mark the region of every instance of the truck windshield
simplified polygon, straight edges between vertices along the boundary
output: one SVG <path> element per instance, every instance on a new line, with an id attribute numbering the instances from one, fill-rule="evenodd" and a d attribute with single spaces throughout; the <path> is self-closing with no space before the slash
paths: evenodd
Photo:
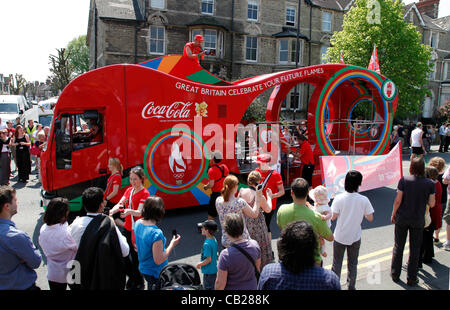
<path id="1" fill-rule="evenodd" d="M 52 122 L 53 115 L 42 115 L 40 116 L 39 117 L 39 123 L 42 124 L 43 127 L 48 126 L 50 127 Z"/>
<path id="2" fill-rule="evenodd" d="M 18 112 L 18 105 L 14 103 L 1 103 L 0 106 L 0 113 L 13 113 L 17 114 Z"/>

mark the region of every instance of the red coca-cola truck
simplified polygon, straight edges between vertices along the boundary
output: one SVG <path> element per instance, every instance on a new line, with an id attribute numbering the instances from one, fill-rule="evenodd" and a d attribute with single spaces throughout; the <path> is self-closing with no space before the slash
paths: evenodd
<path id="1" fill-rule="evenodd" d="M 138 65 L 123 64 L 113 65 L 90 71 L 73 80 L 62 92 L 56 105 L 47 147 L 41 156 L 42 191 L 42 206 L 52 197 L 65 197 L 70 201 L 71 211 L 81 211 L 81 192 L 91 186 L 105 187 L 110 173 L 107 169 L 109 157 L 118 157 L 124 168 L 122 188 L 127 186 L 130 168 L 140 165 L 144 168 L 147 178 L 145 185 L 152 194 L 163 197 L 167 209 L 208 204 L 210 192 L 204 190 L 203 185 L 207 183 L 210 150 L 222 150 L 225 163 L 233 174 L 245 174 L 255 167 L 246 165 L 254 154 L 247 152 L 243 158 L 238 157 L 243 152 L 239 140 L 239 123 L 250 104 L 264 91 L 271 89 L 272 93 L 267 104 L 266 124 L 270 125 L 264 133 L 263 146 L 269 151 L 279 150 L 279 144 L 271 145 L 280 131 L 274 125 L 280 125 L 280 113 L 283 102 L 290 90 L 299 83 L 308 83 L 314 90 L 308 105 L 307 123 L 310 143 L 314 149 L 315 167 L 313 182 L 321 184 L 319 155 L 333 155 L 352 148 L 360 153 L 374 155 L 385 153 L 397 103 L 397 93 L 391 96 L 394 85 L 390 80 L 364 68 L 337 64 L 321 65 L 268 74 L 231 83 L 219 79 L 192 62 L 188 62 L 179 55 L 170 55 Z M 377 129 L 377 137 L 368 137 L 371 128 L 359 129 L 351 123 L 352 111 L 363 101 L 373 103 L 374 111 L 372 122 Z M 94 127 L 98 127 L 98 133 L 95 137 L 85 134 Z M 335 123 L 334 120 L 347 121 L 347 126 Z M 273 164 L 279 164 L 280 156 L 275 156 Z M 267 131 L 274 131 L 272 135 L 267 135 Z"/>

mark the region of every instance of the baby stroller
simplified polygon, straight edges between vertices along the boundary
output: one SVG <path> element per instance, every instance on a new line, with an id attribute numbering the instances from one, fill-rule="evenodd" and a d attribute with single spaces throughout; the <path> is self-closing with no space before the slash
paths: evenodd
<path id="1" fill-rule="evenodd" d="M 157 289 L 162 290 L 202 290 L 202 288 L 200 276 L 197 270 L 194 266 L 188 264 L 178 263 L 169 264 L 162 269 L 159 277 L 157 285 Z"/>

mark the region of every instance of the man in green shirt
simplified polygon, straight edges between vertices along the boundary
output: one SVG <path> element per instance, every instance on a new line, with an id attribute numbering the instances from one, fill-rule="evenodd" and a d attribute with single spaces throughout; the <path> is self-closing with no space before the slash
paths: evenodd
<path id="1" fill-rule="evenodd" d="M 290 223 L 299 220 L 304 220 L 312 226 L 316 234 L 321 237 L 330 242 L 334 241 L 333 234 L 328 226 L 327 221 L 322 219 L 322 215 L 312 210 L 306 206 L 306 202 L 308 194 L 309 186 L 308 182 L 302 178 L 296 178 L 291 185 L 291 195 L 294 203 L 281 205 L 277 214 L 277 223 L 281 230 L 285 228 Z M 316 263 L 321 266 L 322 260 L 320 253 L 320 243 L 319 241 L 316 253 Z"/>

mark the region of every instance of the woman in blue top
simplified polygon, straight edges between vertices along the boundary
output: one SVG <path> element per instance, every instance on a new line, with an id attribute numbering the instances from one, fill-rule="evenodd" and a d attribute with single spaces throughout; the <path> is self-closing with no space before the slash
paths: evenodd
<path id="1" fill-rule="evenodd" d="M 179 243 L 180 237 L 179 235 L 173 237 L 167 249 L 165 249 L 166 243 L 166 239 L 161 229 L 160 229 L 155 225 L 163 219 L 165 212 L 163 200 L 159 197 L 153 196 L 149 196 L 145 201 L 142 211 L 142 218 L 136 222 L 135 229 L 135 236 L 139 262 L 139 270 L 147 282 L 147 290 L 153 290 L 156 284 L 162 268 L 168 264 L 168 257 L 175 246 Z"/>

